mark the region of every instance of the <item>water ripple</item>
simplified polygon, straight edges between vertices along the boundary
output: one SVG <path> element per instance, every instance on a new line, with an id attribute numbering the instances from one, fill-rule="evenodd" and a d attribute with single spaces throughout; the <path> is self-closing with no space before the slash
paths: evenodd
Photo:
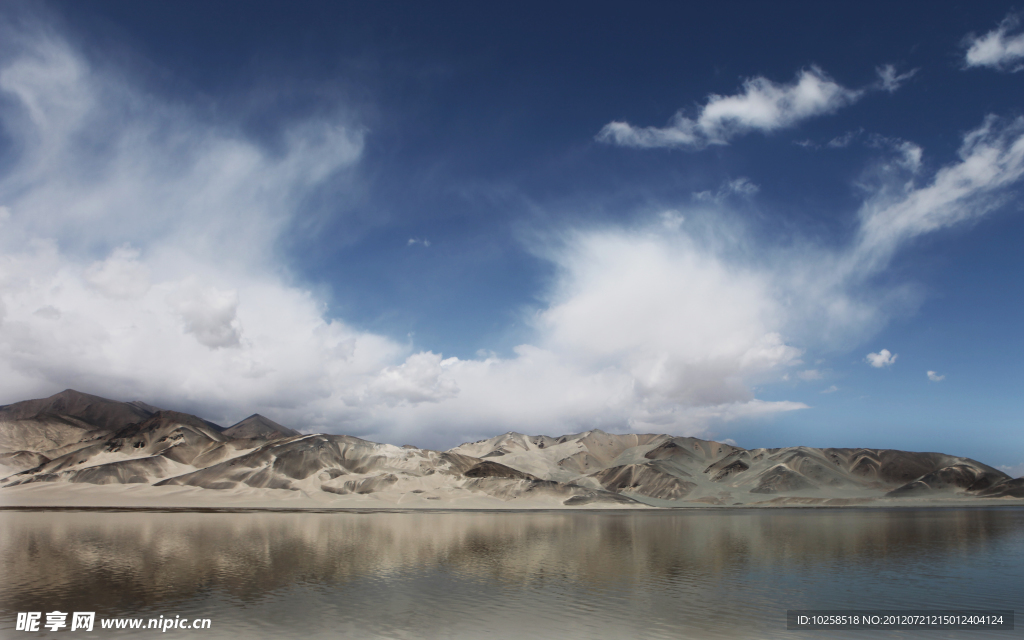
<path id="1" fill-rule="evenodd" d="M 12 630 L 16 611 L 93 610 L 100 616 L 211 618 L 214 628 L 203 637 L 399 638 L 639 638 L 643 639 L 816 638 L 828 635 L 785 630 L 785 609 L 962 608 L 1024 610 L 1024 597 L 1016 584 L 1024 573 L 1024 509 L 863 511 L 859 510 L 697 511 L 626 513 L 570 512 L 512 513 L 190 513 L 3 512 L 5 537 L 0 538 L 0 631 Z M 844 638 L 968 637 L 961 632 L 844 632 Z M 1013 637 L 1002 632 L 986 632 L 984 638 Z"/>

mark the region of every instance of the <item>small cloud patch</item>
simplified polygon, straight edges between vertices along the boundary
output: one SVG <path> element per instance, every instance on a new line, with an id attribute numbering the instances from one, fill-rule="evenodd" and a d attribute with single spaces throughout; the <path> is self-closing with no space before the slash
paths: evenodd
<path id="1" fill-rule="evenodd" d="M 897 73 L 896 69 L 891 63 L 877 68 L 876 71 L 879 77 L 878 86 L 879 89 L 887 92 L 892 93 L 899 89 L 901 85 L 916 74 L 918 70 L 916 68 L 902 74 Z"/>
<path id="2" fill-rule="evenodd" d="M 678 231 L 685 220 L 685 218 L 678 210 L 667 210 L 660 213 L 658 217 L 665 228 L 671 231 Z"/>
<path id="3" fill-rule="evenodd" d="M 747 177 L 740 177 L 735 179 L 724 181 L 716 192 L 707 190 L 693 193 L 692 196 L 694 200 L 705 202 L 719 203 L 732 196 L 749 199 L 756 195 L 760 190 L 759 185 L 752 183 Z"/>
<path id="4" fill-rule="evenodd" d="M 50 320 L 59 320 L 62 315 L 59 309 L 51 305 L 47 305 L 37 309 L 33 314 L 33 316 Z"/>
<path id="5" fill-rule="evenodd" d="M 1024 462 L 1014 465 L 1000 465 L 998 468 L 1005 473 L 1006 473 L 1013 478 L 1017 478 L 1024 477 Z"/>
<path id="6" fill-rule="evenodd" d="M 183 323 L 185 332 L 193 335 L 199 343 L 211 349 L 234 347 L 240 347 L 241 326 L 237 316 L 239 301 L 238 293 L 234 290 L 221 290 L 214 287 L 204 287 L 195 279 L 190 279 L 168 298 L 168 301 L 180 317 Z"/>
<path id="7" fill-rule="evenodd" d="M 939 375 L 936 371 L 928 370 L 927 375 L 928 379 L 933 382 L 939 382 L 945 379 L 945 375 Z"/>
<path id="8" fill-rule="evenodd" d="M 965 56 L 965 64 L 966 68 L 977 67 L 987 67 L 1015 72 L 1020 70 L 1024 67 L 1021 63 L 1024 58 L 1024 33 L 1017 33 L 1012 35 L 1008 32 L 1015 30 L 1019 25 L 1020 20 L 1018 16 L 1011 14 L 1004 19 L 997 28 L 981 36 L 970 35 L 964 40 L 967 48 Z"/>
<path id="9" fill-rule="evenodd" d="M 85 270 L 84 278 L 90 287 L 108 297 L 118 299 L 138 299 L 150 289 L 150 276 L 148 268 L 139 262 L 140 252 L 128 245 L 124 245 L 114 250 L 106 260 L 95 262 Z"/>
<path id="10" fill-rule="evenodd" d="M 880 368 L 891 366 L 896 360 L 899 354 L 893 354 L 887 349 L 883 349 L 876 353 L 871 353 L 867 354 L 865 361 L 873 367 Z"/>

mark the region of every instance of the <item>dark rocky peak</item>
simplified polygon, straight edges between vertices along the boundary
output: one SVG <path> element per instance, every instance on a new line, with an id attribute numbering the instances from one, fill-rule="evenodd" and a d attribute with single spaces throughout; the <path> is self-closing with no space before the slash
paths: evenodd
<path id="1" fill-rule="evenodd" d="M 235 439 L 267 439 L 267 440 L 297 436 L 301 434 L 259 414 L 254 414 L 224 430 L 223 435 Z"/>
<path id="2" fill-rule="evenodd" d="M 47 398 L 24 401 L 0 407 L 0 419 L 9 421 L 31 419 L 44 415 L 50 415 L 70 417 L 97 430 L 116 430 L 148 419 L 154 412 L 131 403 L 121 402 L 68 389 Z"/>

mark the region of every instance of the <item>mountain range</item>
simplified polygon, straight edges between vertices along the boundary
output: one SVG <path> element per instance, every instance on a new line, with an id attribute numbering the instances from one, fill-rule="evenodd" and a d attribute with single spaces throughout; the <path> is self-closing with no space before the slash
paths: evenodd
<path id="1" fill-rule="evenodd" d="M 453 508 L 636 508 L 697 506 L 832 506 L 934 503 L 1007 504 L 1024 499 L 1024 482 L 974 460 L 953 455 L 880 449 L 810 448 L 746 449 L 726 443 L 660 434 L 612 434 L 597 430 L 555 437 L 510 433 L 440 451 L 380 444 L 347 435 L 301 434 L 256 413 L 227 429 L 190 414 L 161 409 L 142 402 L 122 402 L 69 390 L 44 398 L 0 406 L 0 505 L 243 506 Z"/>

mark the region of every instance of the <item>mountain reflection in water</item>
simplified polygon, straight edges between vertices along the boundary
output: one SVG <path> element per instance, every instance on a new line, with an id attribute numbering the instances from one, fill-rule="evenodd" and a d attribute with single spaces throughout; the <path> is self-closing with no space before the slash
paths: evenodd
<path id="1" fill-rule="evenodd" d="M 807 510 L 712 510 L 633 512 L 196 513 L 192 512 L 0 511 L 5 535 L 0 540 L 0 630 L 11 636 L 18 611 L 97 611 L 97 617 L 176 615 L 212 618 L 212 631 L 169 631 L 165 637 L 204 636 L 406 638 L 535 637 L 542 638 L 660 638 L 829 637 L 822 632 L 785 631 L 785 609 L 1024 609 L 1018 578 L 1024 574 L 1024 509 Z M 964 631 L 921 631 L 920 638 L 969 637 Z M 884 633 L 844 631 L 844 637 L 885 637 Z M 113 632 L 97 630 L 91 635 L 76 630 L 76 637 L 104 637 Z M 890 637 L 918 637 L 901 630 Z"/>

